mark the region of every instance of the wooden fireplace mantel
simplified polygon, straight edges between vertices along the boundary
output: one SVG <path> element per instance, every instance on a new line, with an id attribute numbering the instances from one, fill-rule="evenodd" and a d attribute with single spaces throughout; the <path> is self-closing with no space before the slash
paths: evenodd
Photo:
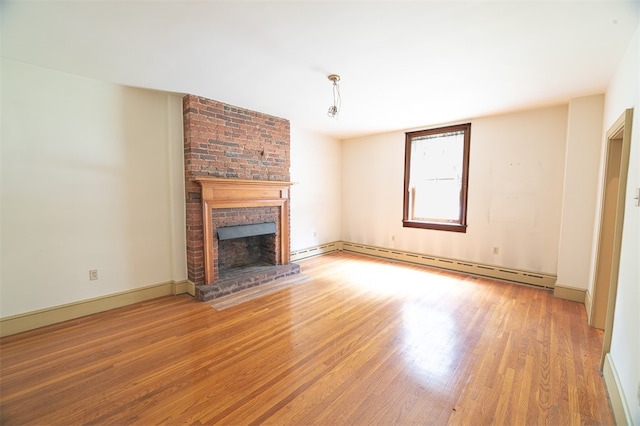
<path id="1" fill-rule="evenodd" d="M 204 177 L 194 179 L 201 187 L 203 214 L 205 284 L 212 284 L 214 280 L 213 250 L 212 209 L 227 208 L 260 207 L 279 207 L 280 215 L 280 256 L 278 260 L 279 264 L 285 265 L 289 263 L 290 257 L 289 228 L 289 188 L 292 182 L 231 179 Z"/>

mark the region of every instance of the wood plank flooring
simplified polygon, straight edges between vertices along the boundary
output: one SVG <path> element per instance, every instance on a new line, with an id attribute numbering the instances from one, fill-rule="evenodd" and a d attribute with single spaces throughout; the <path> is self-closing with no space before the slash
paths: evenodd
<path id="1" fill-rule="evenodd" d="M 598 367 L 602 335 L 586 325 L 584 305 L 556 298 L 548 291 L 342 253 L 335 253 L 298 262 L 309 280 L 220 312 L 185 295 L 166 297 L 0 339 L 0 423 L 4 425 L 152 424 L 450 424 L 561 425 L 614 423 Z"/>

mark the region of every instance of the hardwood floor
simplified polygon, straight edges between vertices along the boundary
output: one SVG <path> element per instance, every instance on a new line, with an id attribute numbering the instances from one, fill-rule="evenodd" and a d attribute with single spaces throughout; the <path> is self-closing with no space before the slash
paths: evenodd
<path id="1" fill-rule="evenodd" d="M 219 312 L 187 296 L 170 296 L 0 339 L 0 424 L 7 425 L 58 424 L 284 424 L 614 424 L 598 366 L 602 335 L 586 325 L 584 305 L 556 298 L 548 291 L 342 253 L 336 253 L 300 261 L 302 272 L 311 278 L 297 285 Z"/>

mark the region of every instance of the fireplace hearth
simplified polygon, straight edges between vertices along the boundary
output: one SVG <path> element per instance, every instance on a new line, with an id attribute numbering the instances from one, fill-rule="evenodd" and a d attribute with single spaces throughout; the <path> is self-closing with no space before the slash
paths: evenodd
<path id="1" fill-rule="evenodd" d="M 220 279 L 209 285 L 196 286 L 196 296 L 198 300 L 205 301 L 213 300 L 220 297 L 286 277 L 300 273 L 299 265 L 292 263 L 285 265 L 271 265 L 259 263 L 236 268 L 225 271 L 221 271 Z"/>

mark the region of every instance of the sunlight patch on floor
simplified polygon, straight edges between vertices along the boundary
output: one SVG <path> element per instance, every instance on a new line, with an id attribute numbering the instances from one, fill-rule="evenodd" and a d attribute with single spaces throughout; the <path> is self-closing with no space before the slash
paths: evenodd
<path id="1" fill-rule="evenodd" d="M 414 374 L 414 378 L 429 386 L 446 384 L 453 372 L 452 365 L 457 356 L 457 325 L 455 321 L 449 314 L 441 312 L 435 309 L 415 303 L 409 303 L 404 306 L 402 313 L 404 333 L 403 337 L 407 346 L 405 353 L 407 366 L 411 367 L 410 371 Z"/>
<path id="2" fill-rule="evenodd" d="M 425 270 L 410 269 L 393 264 L 352 264 L 345 272 L 352 284 L 362 291 L 381 296 L 414 297 L 422 295 L 427 292 L 440 291 L 456 283 L 458 279 Z"/>

